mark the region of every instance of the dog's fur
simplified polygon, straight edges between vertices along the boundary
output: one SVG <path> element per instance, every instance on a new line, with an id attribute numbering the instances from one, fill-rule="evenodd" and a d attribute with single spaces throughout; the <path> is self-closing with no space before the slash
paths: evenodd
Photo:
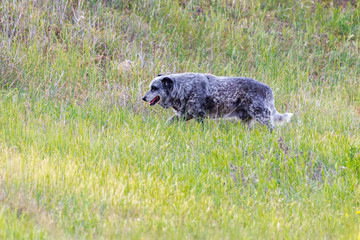
<path id="1" fill-rule="evenodd" d="M 260 123 L 269 127 L 271 131 L 274 127 L 274 124 L 281 124 L 290 120 L 292 113 L 279 114 L 275 108 L 273 93 L 270 87 L 265 84 L 250 78 L 238 77 L 220 77 L 209 74 L 191 73 L 159 75 L 150 83 L 150 89 L 142 99 L 154 106 L 157 103 L 164 108 L 173 108 L 177 114 L 168 120 L 170 122 L 181 119 L 189 120 L 194 118 L 201 122 L 204 117 L 216 118 L 229 117 L 236 117 L 251 126 L 254 119 Z"/>

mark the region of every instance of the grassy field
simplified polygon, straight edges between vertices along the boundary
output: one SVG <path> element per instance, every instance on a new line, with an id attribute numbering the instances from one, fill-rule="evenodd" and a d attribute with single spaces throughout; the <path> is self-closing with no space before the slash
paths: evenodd
<path id="1" fill-rule="evenodd" d="M 360 239 L 360 5 L 353 1 L 270 0 L 266 1 L 148 0 L 101 1 L 61 0 L 5 0 L 0 3 L 0 239 L 266 239 Z M 219 75 L 252 77 L 272 86 L 278 111 L 296 113 L 291 124 L 278 128 L 271 133 L 258 124 L 250 131 L 238 122 L 221 120 L 215 121 L 206 120 L 203 126 L 194 121 L 166 126 L 165 121 L 173 113 L 157 106 L 150 108 L 141 98 L 153 77 L 165 72 L 204 72 Z"/>

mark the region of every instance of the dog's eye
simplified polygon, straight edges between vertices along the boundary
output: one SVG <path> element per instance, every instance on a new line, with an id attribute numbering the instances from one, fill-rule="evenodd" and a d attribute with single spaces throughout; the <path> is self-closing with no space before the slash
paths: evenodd
<path id="1" fill-rule="evenodd" d="M 154 86 L 153 87 L 152 85 L 151 90 L 155 91 L 159 89 L 158 88 Z"/>

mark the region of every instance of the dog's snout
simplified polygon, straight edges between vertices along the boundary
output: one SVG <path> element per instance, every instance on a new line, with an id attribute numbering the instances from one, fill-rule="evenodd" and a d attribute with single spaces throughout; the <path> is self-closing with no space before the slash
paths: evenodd
<path id="1" fill-rule="evenodd" d="M 142 96 L 142 100 L 145 101 L 146 101 L 145 95 L 143 98 Z"/>

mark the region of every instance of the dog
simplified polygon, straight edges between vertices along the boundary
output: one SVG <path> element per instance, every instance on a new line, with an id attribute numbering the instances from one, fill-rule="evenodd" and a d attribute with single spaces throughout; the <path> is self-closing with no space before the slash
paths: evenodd
<path id="1" fill-rule="evenodd" d="M 149 90 L 142 99 L 147 102 L 152 106 L 158 104 L 165 109 L 174 108 L 176 115 L 167 120 L 169 122 L 194 119 L 202 123 L 204 117 L 215 118 L 236 118 L 247 124 L 250 128 L 255 120 L 261 124 L 267 126 L 271 131 L 275 128 L 275 124 L 280 125 L 284 123 L 289 122 L 293 114 L 289 113 L 280 114 L 276 111 L 273 93 L 270 87 L 263 83 L 253 79 L 244 77 L 219 77 L 211 74 L 193 73 L 181 73 L 179 74 L 160 74 L 151 81 Z"/>

